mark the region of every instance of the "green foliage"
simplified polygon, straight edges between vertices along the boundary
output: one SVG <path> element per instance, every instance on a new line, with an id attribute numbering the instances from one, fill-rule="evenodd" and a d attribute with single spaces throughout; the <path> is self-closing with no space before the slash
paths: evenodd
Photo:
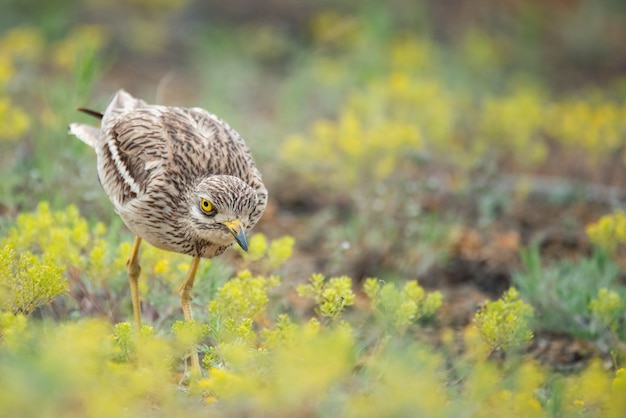
<path id="1" fill-rule="evenodd" d="M 196 349 L 199 342 L 210 333 L 210 329 L 207 324 L 198 323 L 194 321 L 176 321 L 172 327 L 172 331 L 176 344 L 180 347 L 180 351 L 186 355 Z"/>
<path id="2" fill-rule="evenodd" d="M 27 339 L 25 332 L 27 325 L 27 320 L 25 315 L 21 314 L 14 314 L 10 312 L 0 312 L 0 344 L 8 350 L 12 350 L 22 345 L 24 340 Z"/>
<path id="3" fill-rule="evenodd" d="M 129 322 L 120 322 L 115 325 L 113 329 L 112 339 L 116 348 L 120 351 L 115 357 L 118 361 L 125 362 L 137 361 L 137 351 L 138 337 L 140 344 L 142 339 L 150 338 L 154 333 L 154 329 L 149 325 L 143 324 L 138 335 L 133 325 Z"/>
<path id="4" fill-rule="evenodd" d="M 299 338 L 302 334 L 309 335 L 315 334 L 319 331 L 321 324 L 316 318 L 311 318 L 308 323 L 299 325 L 292 321 L 287 314 L 280 314 L 277 319 L 273 328 L 267 328 L 262 331 L 263 346 L 272 349 L 281 346 L 289 346 Z"/>
<path id="5" fill-rule="evenodd" d="M 211 316 L 210 322 L 211 334 L 216 343 L 209 351 L 209 355 L 204 358 L 205 365 L 209 368 L 217 364 L 232 363 L 231 356 L 239 357 L 240 352 L 252 349 L 257 344 L 257 336 L 254 331 L 254 322 L 264 322 L 269 298 L 268 292 L 280 284 L 280 278 L 276 276 L 265 277 L 261 276 L 254 277 L 249 271 L 245 270 L 219 288 L 214 299 L 209 302 L 208 310 Z"/>
<path id="6" fill-rule="evenodd" d="M 0 291 L 0 310 L 28 315 L 36 308 L 49 302 L 67 290 L 67 284 L 62 275 L 64 269 L 58 266 L 51 255 L 45 253 L 43 260 L 27 251 L 18 256 L 12 247 L 5 245 L 0 251 Z"/>
<path id="7" fill-rule="evenodd" d="M 374 278 L 369 278 L 364 281 L 363 289 L 366 294 L 372 301 L 372 309 L 377 318 L 381 322 L 383 329 L 392 329 L 398 332 L 404 332 L 409 325 L 423 318 L 432 317 L 442 304 L 442 294 L 438 291 L 430 293 L 426 295 L 422 287 L 415 281 L 407 281 L 402 290 L 398 289 L 394 283 L 386 283 L 381 285 L 381 281 Z"/>
<path id="8" fill-rule="evenodd" d="M 611 330 L 612 332 L 617 333 L 618 329 L 621 325 L 620 321 L 626 313 L 626 304 L 620 295 L 616 292 L 605 288 L 600 288 L 596 297 L 589 302 L 589 310 L 594 319 L 597 319 L 601 325 Z"/>
<path id="9" fill-rule="evenodd" d="M 518 299 L 519 295 L 518 291 L 514 288 L 510 288 L 498 301 L 487 301 L 474 318 L 474 324 L 478 329 L 482 338 L 489 346 L 493 350 L 508 350 L 522 347 L 529 343 L 533 336 L 530 326 L 530 322 L 533 315 L 533 308 L 526 303 Z"/>
<path id="10" fill-rule="evenodd" d="M 571 333 L 577 336 L 588 338 L 596 338 L 599 331 L 592 320 L 593 315 L 590 309 L 590 303 L 592 299 L 596 298 L 602 288 L 612 291 L 619 291 L 618 281 L 619 275 L 619 268 L 608 258 L 606 253 L 602 251 L 595 251 L 592 257 L 578 260 L 562 260 L 548 266 L 542 266 L 539 251 L 535 245 L 527 249 L 522 250 L 521 254 L 524 270 L 513 275 L 513 280 L 522 297 L 530 303 L 535 309 L 535 326 L 545 330 L 552 330 Z"/>
<path id="11" fill-rule="evenodd" d="M 608 350 L 612 357 L 616 368 L 623 363 L 624 356 L 626 355 L 626 347 L 624 343 L 626 339 L 626 329 L 624 322 L 626 315 L 626 304 L 623 297 L 618 292 L 604 288 L 600 288 L 598 294 L 589 303 L 589 309 L 591 316 L 591 320 L 590 327 L 593 332 L 603 337 L 609 336 L 610 340 L 607 344 Z"/>
<path id="12" fill-rule="evenodd" d="M 316 313 L 322 317 L 330 318 L 333 322 L 337 320 L 345 308 L 354 304 L 355 296 L 352 290 L 352 281 L 348 276 L 334 277 L 327 280 L 322 274 L 313 274 L 309 279 L 309 284 L 298 286 L 297 291 L 300 296 L 311 299 L 316 303 Z"/>
<path id="13" fill-rule="evenodd" d="M 84 167 L 80 157 L 88 154 L 79 152 L 80 143 L 67 141 L 66 128 L 71 115 L 75 115 L 76 103 L 83 102 L 91 91 L 97 77 L 102 74 L 106 53 L 102 53 L 108 37 L 104 26 L 74 24 L 69 28 L 65 19 L 59 19 L 55 25 L 59 31 L 52 38 L 50 32 L 46 33 L 46 22 L 67 7 L 57 6 L 58 10 L 49 10 L 50 16 L 37 20 L 37 26 L 23 23 L 34 21 L 27 18 L 18 19 L 18 25 L 8 28 L 0 22 L 0 85 L 0 124 L 1 172 L 4 179 L 0 188 L 1 200 L 8 204 L 17 204 L 29 207 L 44 199 L 65 205 L 71 195 L 88 194 L 92 176 L 82 174 Z"/>

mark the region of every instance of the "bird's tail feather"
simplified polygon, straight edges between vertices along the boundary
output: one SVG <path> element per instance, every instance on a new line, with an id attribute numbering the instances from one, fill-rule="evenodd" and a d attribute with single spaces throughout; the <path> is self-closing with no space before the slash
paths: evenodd
<path id="1" fill-rule="evenodd" d="M 100 129 L 92 126 L 83 124 L 75 123 L 71 123 L 69 126 L 69 133 L 74 135 L 82 141 L 91 147 L 96 149 L 96 144 L 98 140 L 100 133 Z"/>
<path id="2" fill-rule="evenodd" d="M 131 110 L 148 105 L 143 100 L 137 99 L 121 88 L 115 94 L 108 105 L 104 113 L 84 108 L 78 108 L 77 110 L 103 120 L 101 126 L 106 127 L 121 115 Z M 69 133 L 74 135 L 94 149 L 100 136 L 100 129 L 84 124 L 72 123 L 69 127 Z"/>
<path id="3" fill-rule="evenodd" d="M 100 119 L 104 118 L 103 117 L 103 114 L 99 112 L 92 110 L 80 107 L 76 109 L 76 110 L 84 113 L 97 118 Z"/>

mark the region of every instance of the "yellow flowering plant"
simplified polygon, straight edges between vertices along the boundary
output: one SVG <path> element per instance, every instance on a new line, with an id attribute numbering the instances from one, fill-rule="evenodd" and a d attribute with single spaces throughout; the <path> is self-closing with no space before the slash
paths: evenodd
<path id="1" fill-rule="evenodd" d="M 530 320 L 533 315 L 533 309 L 531 306 L 519 299 L 519 292 L 514 288 L 510 288 L 498 301 L 487 301 L 474 318 L 474 323 L 485 343 L 490 347 L 492 351 L 499 350 L 507 350 L 523 347 L 531 341 L 533 335 L 530 326 Z"/>
<path id="2" fill-rule="evenodd" d="M 621 404 L 621 372 L 614 376 L 593 365 L 578 378 L 563 379 L 557 386 L 549 373 L 525 358 L 504 368 L 499 364 L 467 355 L 448 357 L 449 351 L 436 351 L 416 341 L 406 327 L 432 315 L 443 305 L 440 292 L 427 293 L 413 280 L 401 286 L 368 278 L 363 288 L 372 306 L 359 308 L 377 320 L 367 324 L 342 313 L 356 301 L 349 276 L 329 278 L 316 274 L 297 291 L 315 303 L 318 318 L 279 309 L 271 295 L 280 283 L 279 276 L 254 275 L 244 269 L 227 282 L 219 284 L 206 307 L 209 316 L 190 323 L 176 322 L 169 328 L 158 322 L 137 332 L 128 321 L 113 326 L 104 320 L 65 320 L 51 327 L 25 315 L 26 309 L 0 312 L 0 384 L 7 388 L 0 395 L 0 403 L 8 413 L 36 412 L 25 400 L 36 394 L 40 400 L 38 405 L 58 415 L 69 410 L 63 399 L 71 398 L 80 416 L 92 417 L 103 413 L 139 417 L 146 405 L 157 406 L 168 415 L 184 412 L 187 416 L 249 414 L 304 414 L 361 416 L 368 411 L 380 415 L 426 411 L 433 416 L 454 416 L 471 406 L 477 416 L 507 413 L 512 416 L 542 416 L 551 411 L 584 415 L 604 410 L 616 417 Z M 0 268 L 33 279 L 46 272 L 48 262 L 62 279 L 63 268 L 80 269 L 88 281 L 119 268 L 123 275 L 124 259 L 102 225 L 88 223 L 73 207 L 55 212 L 43 203 L 36 212 L 21 215 L 5 237 Z M 525 345 L 532 336 L 528 324 L 533 312 L 512 287 L 500 300 L 486 303 L 474 320 L 477 339 L 467 332 L 463 338 L 467 353 L 498 349 L 508 350 Z M 617 323 L 624 306 L 621 297 L 607 290 L 598 292 L 588 308 L 608 325 Z M 153 280 L 173 281 L 169 276 L 179 277 L 178 261 L 168 259 L 168 254 L 146 251 L 146 274 Z M 188 352 L 198 346 L 207 374 L 190 381 L 181 377 Z M 44 380 L 59 383 L 57 392 L 31 385 L 33 372 Z M 264 258 L 273 245 L 259 238 L 252 256 Z M 31 251 L 30 265 L 37 269 L 19 269 L 19 260 Z M 276 246 L 283 262 L 292 240 Z M 406 381 L 419 382 L 417 387 L 424 396 L 414 397 L 416 387 L 406 385 Z M 57 240 L 51 240 L 36 228 L 47 228 Z M 2 291 L 2 297 L 19 293 L 12 289 Z M 179 382 L 188 382 L 183 396 Z M 464 383 L 457 388 L 453 382 L 460 377 Z"/>
<path id="3" fill-rule="evenodd" d="M 622 212 L 617 212 L 603 216 L 595 222 L 587 225 L 586 230 L 588 236 L 591 242 L 600 248 L 605 250 L 611 254 L 614 255 L 620 244 L 626 243 L 626 215 Z"/>
<path id="4" fill-rule="evenodd" d="M 370 298 L 373 311 L 382 324 L 382 329 L 392 329 L 398 332 L 403 333 L 409 325 L 422 319 L 432 317 L 442 304 L 442 294 L 437 291 L 427 294 L 421 286 L 415 281 L 407 281 L 402 290 L 398 289 L 394 283 L 384 283 L 374 278 L 369 278 L 364 281 L 363 289 L 366 295 Z"/>
<path id="5" fill-rule="evenodd" d="M 345 308 L 354 304 L 355 296 L 352 290 L 352 281 L 348 276 L 334 277 L 327 279 L 321 274 L 313 274 L 309 279 L 309 283 L 298 286 L 297 291 L 300 296 L 311 299 L 315 302 L 318 315 L 324 318 L 329 318 L 334 322 L 338 319 Z"/>

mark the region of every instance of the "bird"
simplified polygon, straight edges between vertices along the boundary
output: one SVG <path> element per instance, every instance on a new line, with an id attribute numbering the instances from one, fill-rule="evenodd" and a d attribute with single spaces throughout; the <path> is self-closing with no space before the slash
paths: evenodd
<path id="1" fill-rule="evenodd" d="M 268 193 L 249 149 L 240 135 L 223 120 L 201 108 L 188 108 L 148 104 L 120 88 L 114 95 L 103 113 L 80 107 L 76 110 L 101 119 L 100 127 L 79 123 L 69 124 L 69 132 L 95 150 L 96 155 L 98 179 L 118 215 L 136 237 L 126 265 L 130 286 L 133 314 L 137 330 L 141 329 L 141 315 L 138 284 L 140 274 L 139 251 L 142 240 L 159 249 L 190 255 L 193 259 L 179 291 L 184 321 L 193 321 L 191 305 L 193 286 L 200 259 L 219 256 L 235 243 L 245 251 L 249 250 L 246 233 L 257 224 L 267 204 Z M 194 372 L 201 371 L 196 351 L 190 356 Z"/>

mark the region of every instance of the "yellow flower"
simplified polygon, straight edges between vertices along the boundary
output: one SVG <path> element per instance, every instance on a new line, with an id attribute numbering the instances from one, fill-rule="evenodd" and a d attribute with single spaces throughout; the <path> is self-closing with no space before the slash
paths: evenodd
<path id="1" fill-rule="evenodd" d="M 611 385 L 611 391 L 606 416 L 612 418 L 623 417 L 624 412 L 626 409 L 626 398 L 624 395 L 626 392 L 626 373 L 623 367 L 616 371 L 616 373 Z"/>
<path id="2" fill-rule="evenodd" d="M 429 41 L 415 37 L 411 35 L 407 35 L 393 41 L 389 47 L 390 53 L 390 60 L 393 70 L 413 71 L 427 67 L 433 61 L 434 49 L 432 45 Z"/>
<path id="3" fill-rule="evenodd" d="M 15 59 L 33 60 L 40 57 L 45 43 L 43 38 L 36 28 L 27 26 L 18 26 L 8 31 L 0 41 L 0 55 L 7 55 Z"/>
<path id="4" fill-rule="evenodd" d="M 569 379 L 565 398 L 566 404 L 576 409 L 583 408 L 590 410 L 601 410 L 606 406 L 606 402 L 609 398 L 611 394 L 610 385 L 611 381 L 602 366 L 600 361 L 594 359 L 590 364 L 585 371 L 578 375 Z"/>
<path id="5" fill-rule="evenodd" d="M 602 248 L 611 253 L 614 253 L 618 245 L 626 242 L 626 215 L 622 212 L 616 212 L 616 213 L 604 216 L 598 220 L 598 221 L 587 226 L 586 231 L 591 242 L 597 246 Z"/>
<path id="6" fill-rule="evenodd" d="M 155 274 L 163 274 L 167 272 L 168 270 L 168 260 L 166 259 L 160 259 L 155 265 L 153 270 Z"/>
<path id="7" fill-rule="evenodd" d="M 389 81 L 389 85 L 391 90 L 397 92 L 403 92 L 408 88 L 409 84 L 409 80 L 407 74 L 403 72 L 395 72 L 391 74 Z"/>
<path id="8" fill-rule="evenodd" d="M 16 106 L 6 97 L 0 97 L 0 140 L 8 140 L 13 141 L 17 140 L 28 130 L 30 123 L 29 117 L 27 115 L 22 109 Z M 0 78 L 2 77 L 1 70 L 2 65 L 0 62 Z"/>
<path id="9" fill-rule="evenodd" d="M 0 88 L 7 84 L 11 80 L 15 73 L 15 68 L 12 61 L 11 57 L 7 54 L 0 50 Z"/>

